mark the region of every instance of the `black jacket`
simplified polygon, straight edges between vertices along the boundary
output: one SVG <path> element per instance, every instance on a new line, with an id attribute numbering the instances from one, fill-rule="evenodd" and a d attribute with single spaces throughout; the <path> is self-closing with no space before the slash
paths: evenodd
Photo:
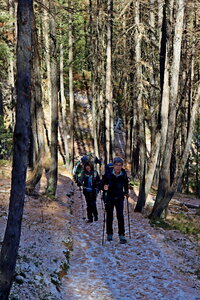
<path id="1" fill-rule="evenodd" d="M 112 172 L 111 172 L 108 174 L 103 175 L 102 181 L 101 183 L 101 187 L 103 190 L 104 185 L 109 185 L 108 191 L 107 194 L 107 198 L 110 200 L 117 198 L 115 199 L 123 198 L 125 194 L 128 194 L 128 178 L 125 170 L 123 169 L 122 168 L 121 173 L 119 176 L 117 176 Z"/>

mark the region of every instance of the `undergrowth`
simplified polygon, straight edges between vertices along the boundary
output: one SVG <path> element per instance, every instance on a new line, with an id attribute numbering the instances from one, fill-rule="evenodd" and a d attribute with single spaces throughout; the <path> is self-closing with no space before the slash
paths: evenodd
<path id="1" fill-rule="evenodd" d="M 180 212 L 175 216 L 169 219 L 158 219 L 150 220 L 150 222 L 151 226 L 156 227 L 162 228 L 166 230 L 177 230 L 184 234 L 191 235 L 196 235 L 196 239 L 200 239 L 200 237 L 198 236 L 200 233 L 200 227 L 199 223 L 194 216 L 194 218 L 192 218 L 182 212 Z"/>

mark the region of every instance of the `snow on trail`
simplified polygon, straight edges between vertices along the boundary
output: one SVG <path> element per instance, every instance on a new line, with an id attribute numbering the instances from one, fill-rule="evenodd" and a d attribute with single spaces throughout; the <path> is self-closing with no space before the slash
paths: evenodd
<path id="1" fill-rule="evenodd" d="M 196 300 L 200 299 L 200 291 L 199 286 L 195 286 L 195 281 L 193 277 L 188 275 L 181 275 L 178 269 L 181 263 L 180 259 L 170 254 L 163 240 L 162 234 L 156 229 L 149 226 L 148 221 L 142 215 L 131 212 L 131 239 L 128 238 L 128 233 L 127 216 L 125 220 L 128 244 L 123 245 L 119 244 L 117 230 L 116 215 L 114 218 L 114 238 L 112 242 L 105 241 L 102 247 L 103 214 L 100 197 L 98 201 L 99 221 L 87 224 L 82 218 L 81 200 L 76 192 L 74 198 L 73 211 L 73 215 L 71 219 L 71 227 L 73 238 L 73 250 L 71 253 L 69 274 L 64 279 L 62 291 L 62 299 L 73 300 L 79 299 L 88 300 L 124 300 L 129 299 L 133 300 L 137 299 L 148 300 L 166 300 L 170 299 L 177 300 Z M 125 208 L 125 216 L 127 214 Z"/>

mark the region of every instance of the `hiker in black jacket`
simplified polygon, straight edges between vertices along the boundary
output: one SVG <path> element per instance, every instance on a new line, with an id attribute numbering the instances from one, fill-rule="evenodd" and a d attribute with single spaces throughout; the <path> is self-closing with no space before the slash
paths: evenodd
<path id="1" fill-rule="evenodd" d="M 94 221 L 98 221 L 98 213 L 96 204 L 96 200 L 98 192 L 98 187 L 100 180 L 100 179 L 99 175 L 97 171 L 93 169 L 93 165 L 89 162 L 86 162 L 84 166 L 84 170 L 81 175 L 78 185 L 82 185 L 83 187 L 83 194 L 84 194 L 87 205 L 87 215 L 88 219 L 87 222 L 89 223 Z"/>
<path id="2" fill-rule="evenodd" d="M 105 196 L 105 207 L 107 214 L 106 226 L 107 236 L 107 241 L 111 241 L 113 237 L 113 216 L 114 206 L 116 209 L 118 224 L 118 231 L 120 243 L 126 243 L 125 235 L 124 216 L 123 212 L 124 202 L 124 196 L 128 196 L 128 178 L 126 172 L 123 168 L 123 159 L 119 157 L 115 157 L 113 163 L 113 168 L 109 168 L 109 170 L 103 176 L 101 186 L 102 184 Z"/>

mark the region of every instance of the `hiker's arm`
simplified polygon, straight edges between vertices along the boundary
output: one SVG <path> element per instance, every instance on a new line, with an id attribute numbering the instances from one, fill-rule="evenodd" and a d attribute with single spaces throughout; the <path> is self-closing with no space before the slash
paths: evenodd
<path id="1" fill-rule="evenodd" d="M 102 190 L 104 190 L 104 186 L 107 185 L 108 185 L 108 179 L 105 174 L 104 174 L 101 181 L 100 180 L 99 188 Z"/>

